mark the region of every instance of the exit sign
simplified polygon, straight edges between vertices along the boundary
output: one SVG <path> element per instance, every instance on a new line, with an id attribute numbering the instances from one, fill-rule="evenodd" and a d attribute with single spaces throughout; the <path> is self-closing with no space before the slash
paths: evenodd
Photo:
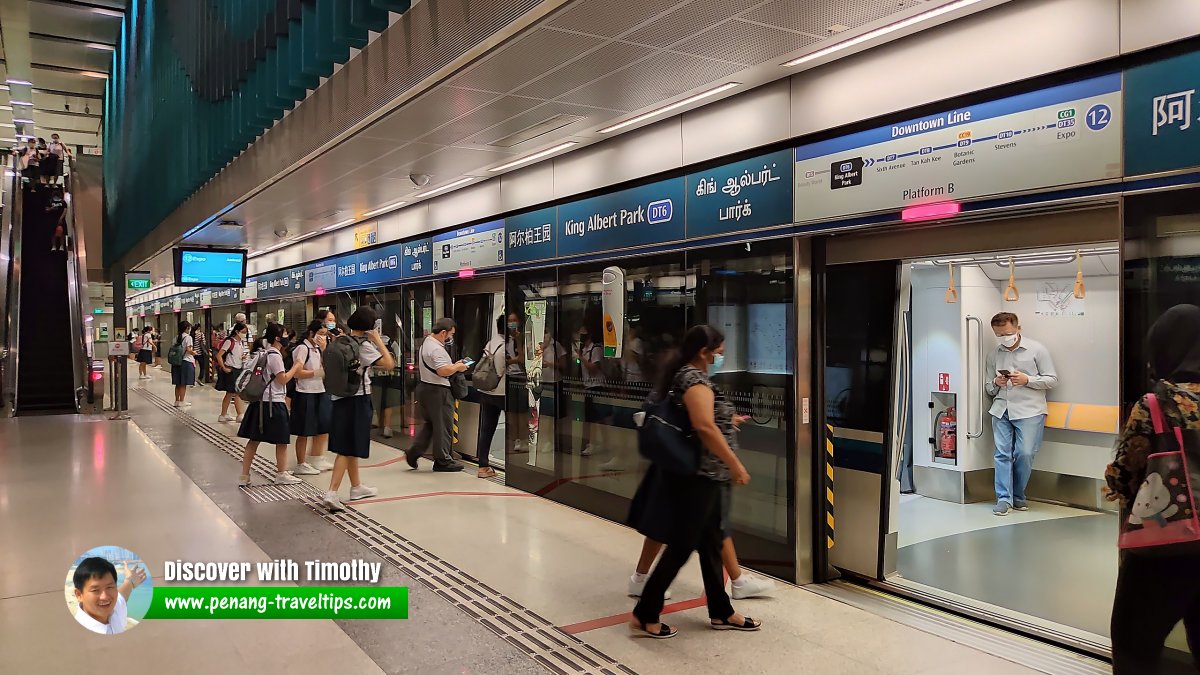
<path id="1" fill-rule="evenodd" d="M 152 282 L 148 279 L 142 278 L 130 278 L 128 281 L 128 288 L 131 290 L 146 290 L 150 288 Z"/>

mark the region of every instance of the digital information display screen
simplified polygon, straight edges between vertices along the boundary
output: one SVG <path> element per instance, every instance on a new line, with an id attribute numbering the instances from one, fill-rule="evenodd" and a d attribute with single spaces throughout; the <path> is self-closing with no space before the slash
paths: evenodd
<path id="1" fill-rule="evenodd" d="M 233 287 L 244 287 L 247 255 L 245 250 L 231 250 L 176 248 L 174 259 L 176 286 Z"/>

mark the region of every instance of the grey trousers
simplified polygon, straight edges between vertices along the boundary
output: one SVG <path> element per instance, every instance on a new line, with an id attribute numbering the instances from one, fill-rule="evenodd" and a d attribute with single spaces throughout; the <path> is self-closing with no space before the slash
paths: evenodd
<path id="1" fill-rule="evenodd" d="M 421 457 L 427 449 L 432 452 L 435 464 L 442 465 L 453 461 L 451 453 L 451 435 L 453 420 L 454 399 L 449 387 L 419 383 L 416 392 L 416 398 L 420 405 L 422 426 L 408 455 Z"/>

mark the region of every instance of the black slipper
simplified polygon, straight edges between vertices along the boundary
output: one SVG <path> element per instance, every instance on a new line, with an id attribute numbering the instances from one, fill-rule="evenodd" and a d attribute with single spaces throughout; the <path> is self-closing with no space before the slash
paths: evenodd
<path id="1" fill-rule="evenodd" d="M 741 624 L 736 624 L 726 620 L 721 620 L 711 619 L 711 627 L 716 630 L 758 631 L 761 627 L 762 623 L 746 616 Z"/>
<path id="2" fill-rule="evenodd" d="M 678 634 L 678 630 L 673 628 L 665 623 L 661 623 L 657 632 L 652 632 L 647 629 L 645 624 L 640 622 L 635 625 L 631 625 L 631 629 L 642 636 L 657 639 L 666 639 L 671 638 Z"/>

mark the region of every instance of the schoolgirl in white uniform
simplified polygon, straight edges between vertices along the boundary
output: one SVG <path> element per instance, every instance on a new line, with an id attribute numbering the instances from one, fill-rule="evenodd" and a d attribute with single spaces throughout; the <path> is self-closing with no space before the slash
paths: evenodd
<path id="1" fill-rule="evenodd" d="M 264 333 L 267 346 L 262 376 L 268 381 L 261 401 L 250 404 L 239 429 L 238 436 L 247 439 L 238 486 L 250 486 L 250 470 L 259 445 L 264 442 L 275 444 L 277 472 L 273 482 L 277 485 L 295 484 L 302 481 L 286 471 L 287 453 L 290 437 L 289 415 L 285 402 L 287 384 L 301 369 L 301 362 L 295 362 L 290 370 L 285 368 L 281 352 L 283 325 L 271 324 Z"/>
<path id="2" fill-rule="evenodd" d="M 302 368 L 296 376 L 290 416 L 290 432 L 297 437 L 295 449 L 297 465 L 292 472 L 297 475 L 316 475 L 334 466 L 322 455 L 327 444 L 332 418 L 332 398 L 325 392 L 322 356 L 329 335 L 325 319 L 318 318 L 309 324 L 304 338 L 292 351 L 293 362 Z M 312 441 L 313 461 L 305 461 L 310 437 Z M 333 322 L 330 311 L 328 321 Z"/>
<path id="3" fill-rule="evenodd" d="M 236 391 L 236 382 L 245 362 L 247 326 L 239 321 L 218 348 L 217 364 L 220 370 L 216 385 L 217 390 L 225 392 L 218 422 L 243 421 L 243 404 Z M 236 418 L 227 414 L 231 401 L 237 414 Z"/>

